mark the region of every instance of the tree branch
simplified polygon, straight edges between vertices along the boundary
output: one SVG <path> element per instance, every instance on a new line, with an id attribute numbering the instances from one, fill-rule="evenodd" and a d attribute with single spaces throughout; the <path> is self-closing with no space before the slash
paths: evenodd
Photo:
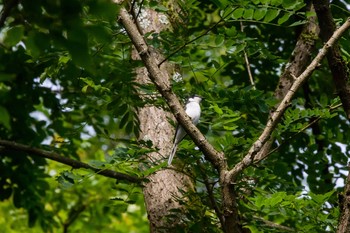
<path id="1" fill-rule="evenodd" d="M 254 83 L 254 78 L 253 78 L 250 66 L 250 64 L 248 56 L 246 49 L 243 49 L 244 57 L 245 61 L 248 74 L 249 79 L 251 84 L 253 88 L 253 90 L 256 90 L 255 81 Z M 242 21 L 240 22 L 241 32 L 245 33 L 244 32 L 244 26 Z"/>
<path id="2" fill-rule="evenodd" d="M 252 146 L 245 157 L 232 169 L 228 172 L 227 177 L 232 181 L 236 180 L 237 175 L 241 173 L 244 169 L 251 165 L 254 161 L 255 156 L 256 156 L 264 145 L 269 139 L 273 131 L 279 122 L 282 116 L 289 105 L 295 93 L 313 72 L 321 61 L 326 55 L 328 51 L 336 42 L 342 35 L 350 26 L 350 18 L 348 18 L 344 24 L 340 28 L 336 30 L 332 36 L 323 47 L 316 56 L 311 63 L 299 77 L 294 76 L 295 80 L 293 84 L 290 89 L 281 102 L 277 108 L 272 114 L 268 121 L 264 130 L 256 142 Z"/>
<path id="3" fill-rule="evenodd" d="M 298 76 L 305 70 L 307 66 L 311 61 L 313 52 L 315 48 L 316 41 L 318 38 L 319 29 L 316 23 L 317 16 L 311 16 L 308 21 L 303 27 L 302 31 L 298 37 L 295 47 L 284 70 L 279 79 L 278 84 L 274 93 L 275 98 L 280 102 L 288 92 L 294 81 L 295 81 L 292 75 Z M 273 142 L 275 138 L 270 138 L 264 145 L 263 147 L 255 157 L 254 163 L 257 163 L 268 156 L 270 153 L 270 149 Z M 306 11 L 310 11 L 314 12 L 314 10 L 311 3 L 306 7 Z M 271 111 L 269 115 L 270 116 L 274 113 Z"/>
<path id="4" fill-rule="evenodd" d="M 112 170 L 106 169 L 101 169 L 95 168 L 85 163 L 66 157 L 62 156 L 57 153 L 52 151 L 48 151 L 36 148 L 10 141 L 4 140 L 0 140 L 0 146 L 13 150 L 18 151 L 24 152 L 58 162 L 72 167 L 73 168 L 83 168 L 91 170 L 95 172 L 100 175 L 111 178 L 121 180 L 128 181 L 132 183 L 141 183 L 141 179 L 137 177 L 132 176 L 122 173 L 116 172 Z"/>
<path id="5" fill-rule="evenodd" d="M 200 131 L 196 127 L 185 112 L 174 92 L 171 90 L 169 74 L 161 69 L 158 65 L 159 63 L 156 58 L 161 57 L 155 50 L 149 47 L 144 39 L 140 34 L 135 24 L 126 10 L 123 8 L 119 11 L 121 21 L 123 25 L 139 54 L 150 76 L 150 78 L 160 93 L 165 99 L 175 117 L 191 138 L 204 154 L 206 159 L 215 167 L 219 174 L 222 193 L 222 203 L 224 220 L 224 231 L 227 233 L 240 233 L 244 231 L 240 223 L 235 194 L 234 185 L 226 178 L 227 170 L 227 163 L 223 153 L 215 150 L 212 145 L 208 142 Z"/>
<path id="6" fill-rule="evenodd" d="M 215 198 L 213 190 L 214 190 L 214 185 L 211 185 L 209 182 L 208 176 L 207 175 L 203 169 L 202 167 L 203 167 L 201 163 L 198 161 L 197 160 L 197 165 L 201 174 L 203 179 L 203 183 L 204 183 L 208 193 L 208 197 L 209 201 L 217 216 L 220 222 L 222 228 L 224 228 L 225 224 L 224 223 L 224 219 L 220 209 L 219 208 L 216 198 Z"/>
<path id="7" fill-rule="evenodd" d="M 332 74 L 333 81 L 335 85 L 337 93 L 339 96 L 343 106 L 345 112 L 348 119 L 350 120 L 350 94 L 349 75 L 347 65 L 342 57 L 340 49 L 338 44 L 334 44 L 327 54 L 327 58 L 328 64 Z M 314 0 L 313 3 L 319 21 L 320 29 L 320 36 L 323 42 L 325 42 L 331 37 L 334 32 L 336 28 L 331 11 L 329 7 L 329 0 Z"/>
<path id="8" fill-rule="evenodd" d="M 195 143 L 199 147 L 206 157 L 218 171 L 222 171 L 226 169 L 227 165 L 224 154 L 215 150 L 211 144 L 207 141 L 203 135 L 193 123 L 185 112 L 177 97 L 173 91 L 171 90 L 169 74 L 161 70 L 158 65 L 159 63 L 156 59 L 156 57 L 160 57 L 154 49 L 149 48 L 149 47 L 144 39 L 137 29 L 135 24 L 124 7 L 120 11 L 120 18 L 123 25 L 139 54 L 143 62 L 149 73 L 151 81 L 154 83 L 159 92 L 165 99 L 175 117 Z"/>

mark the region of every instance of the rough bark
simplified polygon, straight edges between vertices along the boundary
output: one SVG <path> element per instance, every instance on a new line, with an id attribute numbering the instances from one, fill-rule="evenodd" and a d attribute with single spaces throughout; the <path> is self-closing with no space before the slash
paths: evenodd
<path id="1" fill-rule="evenodd" d="M 293 76 L 299 76 L 305 69 L 311 60 L 312 54 L 315 49 L 315 43 L 317 39 L 319 29 L 316 23 L 316 17 L 310 17 L 308 21 L 304 26 L 298 38 L 297 42 L 290 58 L 280 78 L 274 94 L 277 100 L 281 101 L 287 93 L 290 88 L 295 80 Z M 268 154 L 272 145 L 273 139 L 266 142 L 262 149 L 255 158 L 255 162 L 258 162 L 265 158 Z M 270 117 L 272 113 L 271 111 Z"/>
<path id="2" fill-rule="evenodd" d="M 347 178 L 345 187 L 344 192 L 341 196 L 340 201 L 339 200 L 341 214 L 339 219 L 337 233 L 345 233 L 350 232 L 350 173 L 349 171 Z M 347 167 L 350 168 L 350 166 Z"/>
<path id="3" fill-rule="evenodd" d="M 148 217 L 150 224 L 150 232 L 172 232 L 175 227 L 181 225 L 181 219 L 183 219 L 184 207 L 180 205 L 178 200 L 184 199 L 183 192 L 187 192 L 193 189 L 193 182 L 187 174 L 180 173 L 170 169 L 163 169 L 149 176 L 144 184 L 143 190 Z M 168 119 L 174 118 L 171 114 L 163 109 L 151 105 L 147 105 L 137 111 L 140 122 L 140 140 L 151 140 L 154 148 L 158 148 L 158 151 L 147 155 L 147 160 L 154 165 L 161 163 L 169 155 L 174 134 L 174 130 Z M 133 15 L 133 22 L 136 28 L 141 35 L 150 31 L 159 32 L 167 26 L 165 21 L 159 19 L 164 16 L 150 9 L 142 9 L 140 14 L 134 12 L 139 9 L 131 9 L 134 13 L 129 14 L 123 9 L 122 23 Z M 138 68 L 136 71 L 137 75 L 136 80 L 139 84 L 150 84 L 149 74 L 146 68 Z M 162 82 L 167 85 L 170 85 L 169 75 L 166 68 L 168 64 L 164 63 L 160 68 Z M 132 55 L 132 59 L 140 59 L 139 52 L 135 49 Z M 158 53 L 154 53 L 152 59 L 160 62 L 161 58 Z M 176 209 L 177 214 L 170 217 L 171 211 Z M 157 97 L 155 93 L 155 96 L 149 98 Z M 142 95 L 145 93 L 139 93 Z"/>
<path id="4" fill-rule="evenodd" d="M 343 106 L 345 112 L 348 119 L 350 119 L 350 94 L 349 75 L 347 67 L 345 62 L 342 58 L 340 49 L 338 44 L 334 44 L 330 49 L 327 55 L 327 59 L 329 67 L 331 71 L 334 84 Z M 333 34 L 336 29 L 335 23 L 330 9 L 328 0 L 314 0 L 313 2 L 318 19 L 320 28 L 320 36 L 323 42 L 326 42 Z"/>
<path id="5" fill-rule="evenodd" d="M 221 176 L 220 177 L 222 193 L 222 206 L 224 218 L 224 224 L 223 229 L 225 233 L 240 233 L 251 232 L 247 229 L 243 229 L 239 216 L 236 193 L 234 184 L 231 181 L 230 176 L 227 175 L 230 174 L 225 171 L 223 175 Z"/>
<path id="6" fill-rule="evenodd" d="M 120 12 L 121 20 L 128 33 L 144 64 L 147 69 L 150 78 L 157 88 L 159 92 L 165 99 L 176 118 L 203 153 L 207 159 L 217 170 L 220 175 L 220 183 L 222 190 L 225 226 L 222 226 L 226 232 L 242 232 L 242 228 L 239 223 L 237 206 L 234 192 L 233 185 L 226 175 L 227 169 L 227 164 L 223 153 L 216 151 L 213 147 L 193 124 L 182 108 L 176 96 L 172 91 L 169 82 L 169 74 L 158 67 L 160 55 L 155 51 L 149 47 L 141 35 L 135 24 L 130 18 L 130 16 L 124 8 Z M 176 200 L 173 195 L 177 193 L 178 189 L 176 187 L 182 188 L 184 184 L 189 191 L 192 185 L 189 179 L 185 180 L 182 175 L 175 172 L 165 171 L 161 171 L 150 177 L 150 181 L 144 191 L 151 224 L 152 231 L 161 231 L 162 226 L 166 225 L 165 223 L 157 220 L 164 217 L 164 213 L 168 213 L 173 206 L 178 207 L 177 204 L 169 205 L 169 202 Z M 147 131 L 166 121 L 166 117 L 161 120 L 156 122 L 155 119 L 150 120 L 151 125 L 141 125 L 142 135 L 153 135 Z M 159 149 L 166 147 L 166 154 L 169 154 L 169 146 L 164 146 L 172 143 L 159 144 Z M 181 224 L 181 217 L 176 220 L 173 220 L 173 224 Z M 169 140 L 169 135 L 174 135 L 164 131 L 162 131 Z M 162 199 L 155 202 L 153 199 L 159 195 Z M 162 116 L 162 112 L 153 114 L 158 116 Z M 159 154 L 154 154 L 156 159 Z M 165 184 L 169 185 L 165 188 L 163 185 Z M 151 208 L 154 204 L 155 209 Z M 150 116 L 146 114 L 145 118 Z M 183 179 L 177 179 L 178 176 Z M 160 154 L 164 153 L 160 150 Z M 168 198 L 172 196 L 171 200 Z M 159 135 L 154 136 L 159 137 Z M 157 188 L 155 187 L 161 185 Z"/>

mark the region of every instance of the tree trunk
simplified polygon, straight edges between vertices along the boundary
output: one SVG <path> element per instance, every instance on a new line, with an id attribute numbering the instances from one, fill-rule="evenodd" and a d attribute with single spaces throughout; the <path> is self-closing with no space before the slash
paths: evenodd
<path id="1" fill-rule="evenodd" d="M 350 119 L 350 87 L 349 83 L 350 79 L 347 65 L 342 57 L 340 48 L 337 43 L 331 47 L 327 54 L 327 58 L 328 64 L 332 74 L 333 81 L 335 85 L 337 93 L 340 98 L 344 110 L 349 121 Z M 324 44 L 331 37 L 336 29 L 336 25 L 333 18 L 331 10 L 329 6 L 329 0 L 314 0 L 313 2 L 318 19 L 320 27 L 320 36 Z"/>
<path id="2" fill-rule="evenodd" d="M 350 232 L 350 207 L 349 209 L 350 203 L 350 173 L 349 171 L 347 178 L 343 194 L 340 194 L 339 198 L 340 212 L 341 210 L 340 220 L 339 218 L 337 233 L 343 233 Z M 347 167 L 350 168 L 350 166 Z"/>
<path id="3" fill-rule="evenodd" d="M 172 232 L 177 227 L 181 225 L 185 208 L 180 205 L 179 200 L 183 200 L 183 193 L 194 189 L 193 181 L 186 175 L 171 169 L 163 169 L 147 177 L 148 181 L 144 183 L 143 191 L 151 232 Z M 154 148 L 159 150 L 147 155 L 147 159 L 153 167 L 164 161 L 169 155 L 171 150 L 174 134 L 174 128 L 168 121 L 173 118 L 172 114 L 160 108 L 148 104 L 139 110 L 140 129 L 141 131 L 139 140 L 151 140 Z M 139 30 L 143 35 L 148 32 L 159 32 L 166 27 L 168 23 L 165 19 L 165 15 L 149 9 L 143 9 L 139 15 L 137 24 Z M 144 68 L 138 68 L 136 72 L 137 74 L 137 82 L 141 84 L 146 84 L 150 83 L 147 70 Z M 133 59 L 140 59 L 136 49 L 133 53 Z M 163 72 L 167 72 L 168 63 L 162 64 Z M 170 82 L 168 75 L 164 77 L 164 82 Z M 154 58 L 160 62 L 161 58 Z M 135 19 L 136 14 L 133 14 Z"/>
<path id="4" fill-rule="evenodd" d="M 287 93 L 292 85 L 294 81 L 294 77 L 299 76 L 305 69 L 311 60 L 312 54 L 315 49 L 315 44 L 319 33 L 319 29 L 316 23 L 316 17 L 312 16 L 304 26 L 298 38 L 297 42 L 290 58 L 280 78 L 274 94 L 277 100 L 281 101 Z M 273 142 L 273 138 L 272 138 L 266 142 L 262 149 L 257 155 L 255 159 L 259 161 L 263 159 L 267 156 L 270 151 L 271 146 Z M 310 3 L 310 10 L 314 12 L 314 10 Z M 272 113 L 271 111 L 270 117 Z"/>

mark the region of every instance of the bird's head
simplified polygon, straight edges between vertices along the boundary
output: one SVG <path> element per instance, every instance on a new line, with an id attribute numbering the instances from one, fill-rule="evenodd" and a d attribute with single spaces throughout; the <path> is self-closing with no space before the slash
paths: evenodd
<path id="1" fill-rule="evenodd" d="M 195 96 L 191 96 L 188 100 L 188 102 L 195 102 L 200 103 L 202 99 L 202 97 L 197 95 L 193 95 Z"/>

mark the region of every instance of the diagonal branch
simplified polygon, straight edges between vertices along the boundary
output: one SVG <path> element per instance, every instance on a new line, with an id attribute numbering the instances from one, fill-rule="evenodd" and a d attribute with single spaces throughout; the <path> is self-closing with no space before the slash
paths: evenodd
<path id="1" fill-rule="evenodd" d="M 272 114 L 268 121 L 264 130 L 256 142 L 252 146 L 245 157 L 232 169 L 228 172 L 227 177 L 232 181 L 236 180 L 237 175 L 241 173 L 244 169 L 251 165 L 254 161 L 255 156 L 257 155 L 264 145 L 269 139 L 272 133 L 273 132 L 291 101 L 295 93 L 313 72 L 321 61 L 326 55 L 328 51 L 336 42 L 350 26 L 350 18 L 348 18 L 344 24 L 338 29 L 334 33 L 310 64 L 300 76 L 295 77 L 295 81 L 288 92 L 283 99 L 277 108 Z"/>
<path id="2" fill-rule="evenodd" d="M 171 110 L 178 121 L 180 123 L 191 138 L 204 154 L 206 159 L 215 167 L 218 172 L 220 177 L 221 193 L 223 198 L 222 202 L 224 222 L 224 231 L 227 233 L 240 233 L 244 231 L 240 223 L 234 187 L 227 178 L 227 163 L 223 153 L 216 151 L 212 145 L 207 141 L 203 135 L 192 122 L 185 112 L 174 92 L 172 91 L 169 80 L 170 80 L 169 74 L 161 69 L 156 58 L 161 56 L 153 49 L 149 47 L 144 39 L 137 29 L 135 24 L 126 10 L 123 8 L 119 11 L 121 21 L 123 25 L 139 54 L 149 74 L 150 78 L 160 93 L 165 99 Z"/>
<path id="3" fill-rule="evenodd" d="M 206 157 L 214 166 L 218 171 L 222 171 L 226 169 L 227 165 L 223 153 L 216 151 L 213 147 L 205 138 L 192 122 L 185 112 L 177 97 L 171 88 L 169 81 L 170 79 L 168 73 L 163 71 L 158 65 L 159 63 L 155 57 L 160 57 L 155 50 L 150 48 L 138 30 L 135 24 L 124 7 L 120 11 L 120 18 L 122 23 L 140 56 L 150 76 L 151 81 L 154 83 L 159 92 L 165 99 L 171 110 L 178 121 L 183 127 L 198 147 L 199 147 Z"/>
<path id="4" fill-rule="evenodd" d="M 120 180 L 128 181 L 132 183 L 141 183 L 141 179 L 137 177 L 132 176 L 122 173 L 107 169 L 101 169 L 95 168 L 85 163 L 66 157 L 62 156 L 57 153 L 52 151 L 48 151 L 32 147 L 18 143 L 10 141 L 4 140 L 0 140 L 0 147 L 4 147 L 12 150 L 24 152 L 34 155 L 61 163 L 72 167 L 73 168 L 83 168 L 91 170 L 98 174 L 103 176 Z"/>
<path id="5" fill-rule="evenodd" d="M 315 50 L 315 45 L 318 38 L 319 29 L 316 22 L 317 18 L 316 16 L 311 16 L 308 21 L 303 27 L 302 31 L 298 37 L 295 47 L 284 70 L 279 79 L 279 81 L 274 94 L 275 98 L 280 102 L 288 92 L 294 81 L 295 81 L 292 75 L 298 76 L 306 69 L 307 65 L 311 63 L 313 53 Z M 255 157 L 254 163 L 257 163 L 261 160 L 269 155 L 271 146 L 274 141 L 274 138 L 270 138 L 264 145 L 263 147 Z M 308 11 L 314 12 L 311 2 L 306 8 L 307 12 Z M 274 113 L 272 110 L 269 114 L 269 116 Z"/>
<path id="6" fill-rule="evenodd" d="M 348 120 L 350 120 L 350 87 L 349 83 L 350 79 L 347 64 L 344 60 L 341 53 L 340 47 L 336 44 L 328 51 L 327 58 L 328 64 L 332 74 L 333 81 L 335 85 L 337 93 L 339 96 L 341 101 Z M 335 30 L 336 26 L 329 5 L 329 0 L 313 0 L 313 4 L 319 21 L 320 29 L 320 36 L 323 42 L 325 42 L 331 37 Z"/>

